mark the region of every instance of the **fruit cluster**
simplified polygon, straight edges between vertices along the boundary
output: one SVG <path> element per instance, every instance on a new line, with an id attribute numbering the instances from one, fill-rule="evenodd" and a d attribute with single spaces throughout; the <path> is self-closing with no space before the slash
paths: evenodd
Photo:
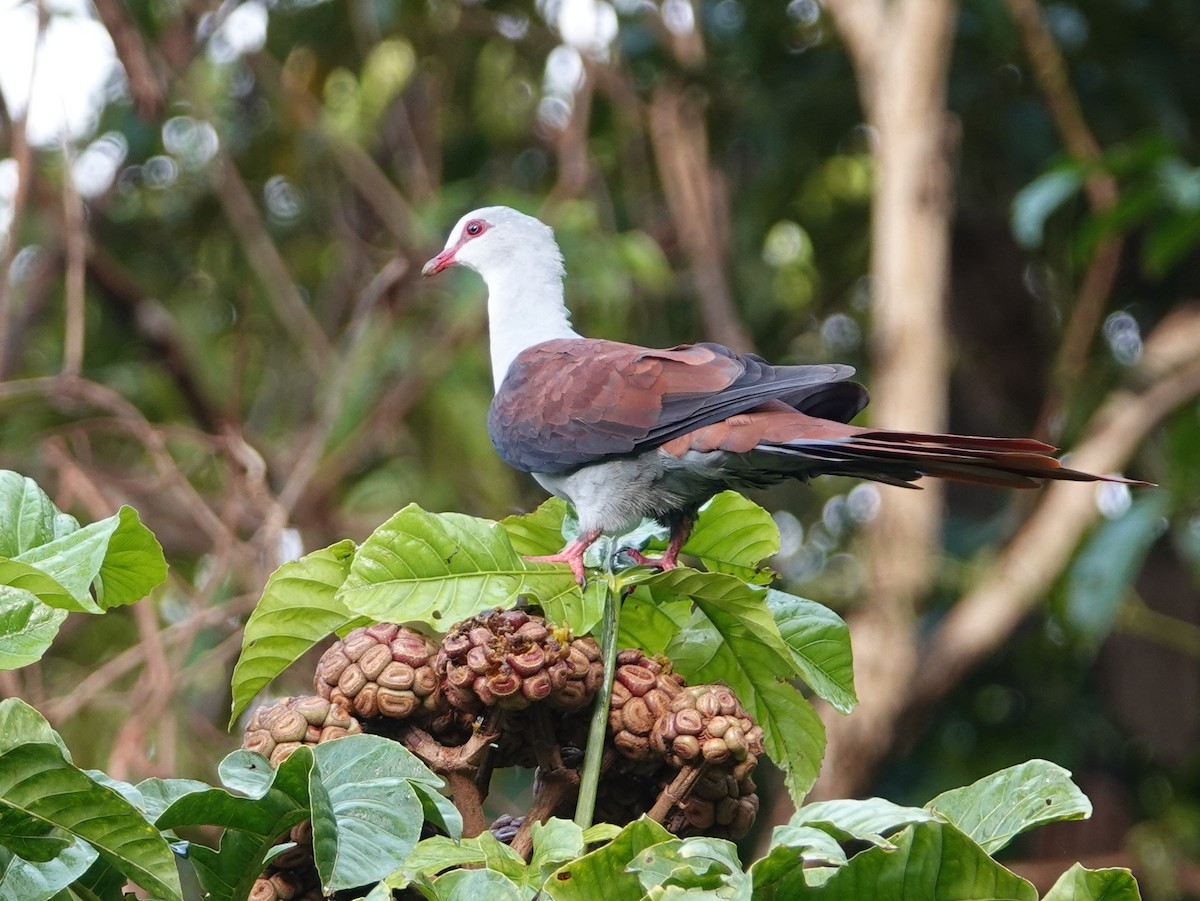
<path id="1" fill-rule="evenodd" d="M 601 649 L 591 637 L 577 637 L 525 609 L 496 609 L 457 624 L 437 643 L 412 629 L 387 622 L 355 629 L 327 649 L 315 668 L 315 697 L 291 698 L 258 709 L 251 718 L 242 746 L 266 755 L 275 767 L 297 748 L 362 731 L 398 739 L 437 772 L 470 777 L 449 780 L 468 835 L 488 827 L 481 810 L 489 776 L 495 767 L 537 767 L 533 806 L 521 818 L 506 814 L 500 834 L 526 854 L 532 824 L 552 815 L 571 815 L 593 702 L 604 678 Z M 687 686 L 666 660 L 632 649 L 619 651 L 608 716 L 609 727 L 596 804 L 596 819 L 620 825 L 646 813 L 678 835 L 700 834 L 738 840 L 748 832 L 759 807 L 753 773 L 763 749 L 761 728 L 754 724 L 732 691 L 724 685 Z M 295 871 L 276 863 L 259 881 L 306 887 L 311 881 L 311 852 Z M 304 857 L 304 842 L 296 843 L 297 858 Z M 263 898 L 273 897 L 264 883 Z"/>

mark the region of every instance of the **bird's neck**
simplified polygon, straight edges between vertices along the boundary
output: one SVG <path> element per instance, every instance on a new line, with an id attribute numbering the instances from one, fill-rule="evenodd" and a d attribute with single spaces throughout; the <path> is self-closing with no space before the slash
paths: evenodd
<path id="1" fill-rule="evenodd" d="M 572 327 L 564 300 L 561 270 L 541 272 L 533 267 L 525 270 L 507 269 L 504 273 L 487 273 L 490 350 L 495 389 L 499 389 L 512 362 L 522 351 L 548 340 L 580 337 Z"/>

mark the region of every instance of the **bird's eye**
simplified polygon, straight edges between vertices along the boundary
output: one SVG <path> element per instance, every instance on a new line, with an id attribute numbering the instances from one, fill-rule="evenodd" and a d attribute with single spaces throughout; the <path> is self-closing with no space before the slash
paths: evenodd
<path id="1" fill-rule="evenodd" d="M 466 225 L 465 230 L 466 234 L 473 237 L 481 234 L 484 229 L 484 225 L 481 221 L 473 220 Z"/>

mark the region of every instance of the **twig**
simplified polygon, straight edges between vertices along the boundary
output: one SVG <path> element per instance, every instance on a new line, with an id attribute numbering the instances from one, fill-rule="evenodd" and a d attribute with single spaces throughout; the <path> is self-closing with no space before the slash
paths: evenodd
<path id="1" fill-rule="evenodd" d="M 1138 597 L 1132 596 L 1118 610 L 1117 621 L 1122 631 L 1155 642 L 1200 661 L 1200 626 L 1192 622 L 1154 610 Z"/>
<path id="2" fill-rule="evenodd" d="M 1071 86 L 1067 66 L 1036 0 L 1006 0 L 1021 36 L 1034 74 L 1064 145 L 1072 156 L 1090 165 L 1085 187 L 1093 213 L 1102 213 L 1115 207 L 1118 199 L 1118 186 L 1115 178 L 1096 165 L 1102 157 L 1102 149 L 1087 124 L 1077 97 Z M 1047 398 L 1039 417 L 1038 433 L 1054 439 L 1052 424 L 1067 395 L 1077 383 L 1086 365 L 1088 354 L 1118 273 L 1124 243 L 1121 237 L 1111 235 L 1098 243 L 1079 289 L 1071 316 L 1064 333 L 1055 365 L 1055 385 Z"/>
<path id="3" fill-rule="evenodd" d="M 84 351 L 85 319 L 85 278 L 87 238 L 83 203 L 75 187 L 71 173 L 72 155 L 64 142 L 63 149 L 64 171 L 62 195 L 65 228 L 66 268 L 65 291 L 65 330 L 62 372 L 63 376 L 77 376 L 81 374 Z"/>
<path id="4" fill-rule="evenodd" d="M 12 316 L 12 292 L 11 267 L 19 248 L 19 240 L 33 175 L 33 157 L 27 134 L 27 126 L 32 95 L 32 90 L 22 115 L 11 123 L 11 144 L 9 155 L 17 164 L 17 182 L 11 208 L 10 222 L 0 245 L 0 379 L 5 378 L 10 368 L 6 351 Z M 37 3 L 38 25 L 29 73 L 31 87 L 35 83 L 42 37 L 46 24 L 46 12 L 43 2 Z"/>
<path id="5" fill-rule="evenodd" d="M 119 0 L 92 0 L 98 17 L 112 39 L 115 50 L 126 73 L 130 91 L 139 114 L 144 119 L 156 119 L 163 111 L 166 104 L 165 89 L 150 60 L 147 49 L 137 28 L 130 20 Z"/>
<path id="6" fill-rule="evenodd" d="M 722 179 L 709 160 L 707 133 L 700 107 L 701 101 L 676 81 L 668 79 L 655 90 L 649 109 L 649 132 L 663 190 L 676 232 L 689 260 L 706 332 L 714 340 L 741 351 L 753 349 L 752 340 L 736 312 L 725 264 L 728 235 L 728 212 Z"/>
<path id="7" fill-rule="evenodd" d="M 267 231 L 254 199 L 228 153 L 220 152 L 210 169 L 210 181 L 230 224 L 243 246 L 246 257 L 275 313 L 276 318 L 306 355 L 309 367 L 314 371 L 321 371 L 330 354 L 329 340 L 311 312 L 292 279 L 282 255 Z"/>
<path id="8" fill-rule="evenodd" d="M 878 119 L 878 105 L 876 101 L 880 81 L 879 64 L 881 59 L 880 50 L 884 43 L 887 24 L 887 11 L 882 0 L 825 0 L 824 5 L 833 18 L 854 66 L 861 104 L 868 122 Z"/>

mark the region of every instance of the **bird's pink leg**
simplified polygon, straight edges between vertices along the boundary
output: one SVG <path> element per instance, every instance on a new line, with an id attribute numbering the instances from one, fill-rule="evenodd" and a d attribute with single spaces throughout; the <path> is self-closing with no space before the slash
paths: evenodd
<path id="1" fill-rule="evenodd" d="M 644 555 L 639 551 L 627 548 L 625 552 L 639 564 L 659 568 L 665 571 L 671 570 L 678 567 L 678 558 L 681 550 L 692 530 L 694 522 L 690 517 L 672 524 L 669 543 L 665 552 L 661 558 L 652 558 Z"/>
<path id="2" fill-rule="evenodd" d="M 588 547 L 595 542 L 601 533 L 597 531 L 582 534 L 556 554 L 543 556 L 530 556 L 523 558 L 530 562 L 561 563 L 567 563 L 580 586 L 585 585 L 585 579 L 583 558 Z"/>

